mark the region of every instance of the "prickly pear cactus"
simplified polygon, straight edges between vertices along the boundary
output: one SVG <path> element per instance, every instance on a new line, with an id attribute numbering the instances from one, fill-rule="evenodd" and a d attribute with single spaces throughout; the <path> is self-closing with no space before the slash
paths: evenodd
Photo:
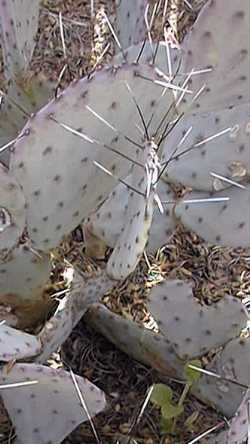
<path id="1" fill-rule="evenodd" d="M 52 265 L 48 254 L 37 253 L 26 244 L 19 246 L 11 252 L 6 261 L 0 264 L 0 291 L 1 319 L 6 320 L 11 324 L 20 328 L 26 328 L 44 320 L 52 303 L 49 296 L 46 291 L 46 285 L 49 281 Z"/>
<path id="2" fill-rule="evenodd" d="M 248 86 L 249 84 L 249 56 L 248 45 L 250 32 L 248 24 L 250 17 L 249 5 L 247 0 L 243 0 L 239 3 L 233 0 L 219 1 L 210 0 L 202 10 L 191 31 L 187 36 L 182 45 L 183 57 L 183 62 L 180 70 L 187 73 L 194 69 L 201 69 L 210 68 L 209 72 L 193 77 L 190 83 L 192 87 L 193 91 L 198 91 L 205 83 L 205 87 L 200 97 L 194 104 L 193 110 L 196 113 L 226 109 L 230 109 L 245 104 L 249 103 L 250 95 Z M 230 41 L 227 39 L 230 34 Z M 230 32 L 233 28 L 235 32 Z"/>
<path id="3" fill-rule="evenodd" d="M 157 153 L 157 148 L 153 142 L 147 140 L 142 155 L 138 158 L 143 167 L 135 166 L 132 173 L 132 181 L 131 190 L 129 196 L 127 209 L 125 209 L 125 221 L 114 249 L 107 264 L 107 273 L 114 279 L 124 279 L 135 269 L 145 248 L 148 238 L 153 216 L 154 206 L 154 201 L 156 194 L 158 177 L 160 169 L 160 165 Z"/>
<path id="4" fill-rule="evenodd" d="M 130 191 L 122 184 L 118 184 L 104 203 L 96 212 L 89 217 L 86 226 L 86 230 L 93 234 L 108 246 L 114 248 L 122 231 L 128 205 Z M 171 202 L 166 208 L 163 215 L 157 206 L 154 210 L 153 217 L 148 240 L 146 247 L 147 252 L 155 254 L 157 250 L 164 245 L 173 231 L 175 226 L 175 221 L 172 215 L 173 209 L 174 196 L 169 186 L 160 179 L 156 189 L 161 202 Z M 127 183 L 131 183 L 131 175 L 126 180 Z"/>
<path id="5" fill-rule="evenodd" d="M 194 299 L 191 284 L 175 280 L 173 281 L 164 281 L 160 284 L 151 290 L 149 304 L 149 308 L 158 325 L 161 332 L 171 343 L 177 355 L 182 359 L 186 360 L 201 356 L 211 349 L 225 344 L 231 339 L 238 336 L 246 324 L 248 317 L 243 304 L 238 300 L 230 296 L 226 296 L 219 302 L 208 307 L 202 306 Z"/>
<path id="6" fill-rule="evenodd" d="M 226 434 L 225 444 L 243 444 L 249 435 L 249 409 L 250 393 L 250 389 L 248 389 L 241 403 L 234 416 L 231 420 L 229 424 L 229 429 Z"/>
<path id="7" fill-rule="evenodd" d="M 114 57 L 112 61 L 113 65 L 119 65 L 124 63 L 124 56 L 127 63 L 135 63 L 144 64 L 148 63 L 155 66 L 159 70 L 166 76 L 165 79 L 169 77 L 174 77 L 178 73 L 184 82 L 185 76 L 182 72 L 178 72 L 178 70 L 181 58 L 181 51 L 173 48 L 169 47 L 170 58 L 170 62 L 171 66 L 170 67 L 166 52 L 166 46 L 165 42 L 160 41 L 159 44 L 145 40 L 145 41 L 128 47 L 122 52 L 117 53 Z M 142 48 L 142 44 L 143 42 L 143 50 Z"/>
<path id="8" fill-rule="evenodd" d="M 236 182 L 241 182 L 249 175 L 250 169 L 250 159 L 249 152 L 247 148 L 249 142 L 250 130 L 249 124 L 250 108 L 248 104 L 244 104 L 231 109 L 226 109 L 197 114 L 190 116 L 184 118 L 169 135 L 166 142 L 162 159 L 163 162 L 169 160 L 174 151 L 174 159 L 169 163 L 164 176 L 165 180 L 169 182 L 180 183 L 191 187 L 196 190 L 213 191 L 221 190 L 229 186 L 228 182 L 219 180 L 209 173 L 214 173 L 230 179 Z M 187 134 L 185 141 L 181 143 L 182 138 Z M 175 151 L 175 147 L 179 144 L 179 148 Z M 187 150 L 187 154 L 181 154 Z"/>
<path id="9" fill-rule="evenodd" d="M 10 1 L 6 0 L 1 0 L 0 5 L 0 19 L 1 41 L 3 52 L 5 68 L 5 73 L 7 77 L 14 78 L 21 73 L 26 70 L 32 57 L 33 52 L 35 45 L 35 38 L 38 26 L 39 10 L 39 0 L 14 0 Z"/>
<path id="10" fill-rule="evenodd" d="M 191 76 L 187 84 L 194 94 L 186 95 L 179 105 L 179 112 L 185 111 L 185 116 L 166 141 L 164 157 L 168 160 L 173 150 L 180 142 L 186 131 L 192 129 L 185 141 L 177 151 L 178 153 L 188 150 L 188 154 L 179 157 L 177 161 L 172 161 L 165 173 L 166 180 L 180 182 L 197 190 L 217 190 L 218 182 L 209 174 L 213 172 L 236 181 L 242 181 L 249 173 L 249 157 L 247 148 L 249 141 L 249 73 L 249 52 L 247 46 L 250 38 L 249 21 L 250 14 L 247 0 L 237 3 L 232 0 L 228 1 L 218 1 L 210 0 L 202 11 L 193 28 L 182 45 L 183 61 L 179 71 L 189 73 L 192 70 L 205 70 L 203 74 Z M 220 189 L 227 187 L 227 183 L 223 181 L 219 183 Z M 232 37 L 228 43 L 228 34 Z M 193 101 L 195 93 L 198 97 Z M 235 30 L 232 36 L 231 29 Z"/>
<path id="11" fill-rule="evenodd" d="M 33 113 L 47 102 L 51 96 L 54 84 L 47 79 L 40 73 L 36 75 L 29 72 L 29 66 L 35 45 L 35 39 L 38 27 L 39 7 L 40 0 L 16 0 L 8 1 L 2 0 L 0 3 L 0 34 L 1 44 L 3 51 L 5 76 L 7 80 L 6 84 L 1 84 L 0 135 L 0 158 L 3 163 L 8 166 L 9 162 L 9 149 L 2 149 L 17 137 L 31 113 Z"/>
<path id="12" fill-rule="evenodd" d="M 248 247 L 250 231 L 248 222 L 249 218 L 247 213 L 249 204 L 250 195 L 247 182 L 246 189 L 240 189 L 234 185 L 231 188 L 217 193 L 212 196 L 206 193 L 192 192 L 187 197 L 188 200 L 198 199 L 219 198 L 228 198 L 228 201 L 208 202 L 186 203 L 180 201 L 175 208 L 175 214 L 186 227 L 194 231 L 200 236 L 208 242 L 233 247 Z"/>
<path id="13" fill-rule="evenodd" d="M 3 98 L 3 103 L 0 114 L 1 118 L 0 134 L 6 134 L 13 139 L 17 136 L 30 116 L 34 113 L 41 107 L 45 105 L 53 95 L 52 93 L 55 86 L 53 82 L 43 76 L 40 72 L 39 74 L 26 75 L 26 78 L 8 82 L 6 95 Z"/>
<path id="14" fill-rule="evenodd" d="M 0 162 L 0 199 L 1 203 L 0 212 L 0 257 L 4 258 L 8 253 L 18 242 L 23 232 L 26 222 L 25 199 L 20 186 L 16 180 Z"/>
<path id="15" fill-rule="evenodd" d="M 213 406 L 228 417 L 232 417 L 235 413 L 240 404 L 245 392 L 244 386 L 248 387 L 250 384 L 249 368 L 250 362 L 249 354 L 250 348 L 250 343 L 249 338 L 235 338 L 228 343 L 219 354 L 218 353 L 213 361 L 208 367 L 209 370 L 225 378 L 236 380 L 239 384 L 233 384 L 228 381 L 223 380 L 206 375 L 202 375 L 195 388 L 195 393 L 205 402 Z M 239 385 L 243 383 L 243 387 Z"/>
<path id="16" fill-rule="evenodd" d="M 172 377 L 183 377 L 183 369 L 179 358 L 175 353 L 171 344 L 165 337 L 148 329 L 143 328 L 141 325 L 123 317 L 111 312 L 107 307 L 97 303 L 90 306 L 90 307 L 84 318 L 99 332 L 102 334 L 117 347 L 134 359 L 147 365 L 154 368 L 162 374 Z"/>
<path id="17" fill-rule="evenodd" d="M 28 233 L 34 245 L 39 249 L 48 250 L 57 245 L 64 235 L 73 229 L 94 209 L 103 202 L 115 184 L 115 179 L 97 167 L 97 163 L 113 174 L 122 178 L 126 177 L 134 160 L 138 159 L 139 149 L 127 141 L 123 135 L 129 130 L 129 137 L 140 143 L 136 125 L 142 126 L 131 94 L 126 87 L 126 82 L 130 86 L 143 112 L 146 116 L 155 111 L 149 130 L 153 132 L 162 113 L 172 94 L 167 95 L 161 100 L 162 88 L 143 77 L 153 79 L 157 78 L 152 67 L 127 65 L 116 69 L 111 67 L 98 72 L 91 78 L 85 78 L 74 83 L 58 97 L 32 117 L 21 133 L 25 136 L 17 140 L 11 159 L 10 170 L 23 188 L 28 207 L 27 211 Z M 145 86 L 147 86 L 147 95 L 145 95 Z M 134 123 L 130 123 L 132 114 Z"/>
<path id="18" fill-rule="evenodd" d="M 233 416 L 228 422 L 226 430 L 221 432 L 218 434 L 210 436 L 206 439 L 202 440 L 202 444 L 245 444 L 247 439 L 249 436 L 249 411 L 250 393 L 250 389 L 246 390 L 246 391 L 240 404 Z"/>
<path id="19" fill-rule="evenodd" d="M 41 350 L 41 344 L 40 340 L 33 335 L 26 333 L 22 331 L 9 326 L 5 324 L 0 325 L 0 360 L 6 362 L 16 360 L 27 359 L 36 356 Z"/>
<path id="20" fill-rule="evenodd" d="M 106 292 L 112 288 L 114 284 L 104 272 L 100 272 L 90 276 L 85 275 L 83 280 L 82 276 L 76 274 L 72 283 L 72 287 L 67 295 L 61 300 L 57 309 L 53 317 L 47 321 L 41 332 L 38 334 L 38 339 L 41 344 L 41 350 L 39 354 L 35 359 L 37 363 L 43 363 L 48 359 L 52 352 L 56 351 L 68 337 L 76 325 L 85 313 L 89 306 L 99 301 L 103 297 Z"/>
<path id="21" fill-rule="evenodd" d="M 145 13 L 148 2 L 145 0 L 116 0 L 116 32 L 121 46 L 124 50 L 133 45 L 143 41 L 146 36 L 146 26 L 144 18 Z M 118 52 L 121 50 L 118 46 Z"/>
<path id="22" fill-rule="evenodd" d="M 1 390 L 1 394 L 5 406 L 14 425 L 17 436 L 16 444 L 46 444 L 51 443 L 56 444 L 60 444 L 66 436 L 72 432 L 79 424 L 94 416 L 105 408 L 106 401 L 104 393 L 91 383 L 82 377 L 77 376 L 73 379 L 70 374 L 61 369 L 56 370 L 45 366 L 34 364 L 15 364 L 11 370 L 3 367 L 0 373 L 0 378 L 1 384 L 12 384 L 30 381 L 36 381 L 38 383 L 23 387 L 12 387 L 8 389 Z M 74 382 L 75 381 L 87 407 L 87 411 L 81 403 Z"/>

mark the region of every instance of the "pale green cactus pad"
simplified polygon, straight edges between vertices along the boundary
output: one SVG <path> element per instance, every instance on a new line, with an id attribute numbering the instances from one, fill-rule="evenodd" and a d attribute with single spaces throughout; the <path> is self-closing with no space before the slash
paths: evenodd
<path id="1" fill-rule="evenodd" d="M 23 131 L 24 136 L 17 141 L 12 155 L 10 169 L 22 186 L 28 206 L 27 211 L 28 231 L 31 239 L 37 248 L 48 250 L 58 244 L 62 237 L 73 229 L 93 210 L 102 203 L 115 185 L 115 179 L 107 174 L 93 162 L 97 162 L 113 174 L 125 178 L 128 174 L 132 163 L 126 157 L 138 159 L 139 149 L 125 139 L 121 134 L 125 134 L 138 143 L 141 143 L 141 136 L 137 126 L 142 124 L 131 94 L 126 87 L 126 82 L 130 86 L 146 120 L 154 113 L 148 131 L 153 133 L 162 114 L 171 101 L 172 93 L 161 96 L 162 88 L 149 79 L 157 79 L 153 67 L 128 65 L 119 68 L 110 67 L 97 72 L 92 78 L 85 78 L 72 84 L 56 99 L 51 102 L 30 119 Z M 106 147 L 110 147 L 118 152 L 111 151 Z M 110 123 L 106 125 L 102 119 Z M 77 134 L 71 131 L 78 130 Z"/>
<path id="2" fill-rule="evenodd" d="M 172 281 L 164 281 L 151 290 L 149 302 L 149 309 L 157 323 L 161 332 L 171 343 L 177 355 L 184 360 L 202 356 L 210 350 L 225 344 L 231 339 L 238 336 L 243 328 L 245 327 L 248 319 L 247 312 L 243 304 L 237 299 L 227 295 L 219 302 L 210 306 L 202 306 L 193 298 L 192 284 L 177 280 Z"/>
<path id="3" fill-rule="evenodd" d="M 18 444 L 46 444 L 51 443 L 56 444 L 60 444 L 66 436 L 72 432 L 79 424 L 89 419 L 85 409 L 81 404 L 71 375 L 62 369 L 56 370 L 45 366 L 34 364 L 15 364 L 13 368 L 9 371 L 4 368 L 1 370 L 0 379 L 1 384 L 12 384 L 30 381 L 38 381 L 35 384 L 23 387 L 12 387 L 8 389 L 1 390 L 1 395 L 5 406 L 8 412 L 16 431 Z M 105 408 L 106 402 L 104 393 L 87 380 L 76 375 L 75 377 L 78 387 L 86 404 L 90 418 L 94 416 Z"/>
<path id="4" fill-rule="evenodd" d="M 0 200 L 1 204 L 0 209 L 0 256 L 6 255 L 18 242 L 24 230 L 26 220 L 25 203 L 25 199 L 20 186 L 16 180 L 0 162 Z"/>

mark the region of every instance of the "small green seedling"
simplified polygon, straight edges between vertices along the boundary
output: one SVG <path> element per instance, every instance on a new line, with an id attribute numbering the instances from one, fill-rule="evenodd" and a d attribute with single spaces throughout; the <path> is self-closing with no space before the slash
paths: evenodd
<path id="1" fill-rule="evenodd" d="M 192 360 L 185 364 L 184 371 L 186 382 L 182 393 L 177 404 L 173 402 L 173 391 L 168 385 L 160 383 L 154 385 L 150 400 L 154 404 L 161 409 L 161 429 L 163 433 L 169 433 L 174 434 L 175 432 L 177 418 L 184 412 L 184 402 L 189 391 L 193 384 L 198 380 L 200 376 L 199 372 L 189 367 L 191 365 L 198 367 L 201 367 L 201 362 L 198 360 Z"/>

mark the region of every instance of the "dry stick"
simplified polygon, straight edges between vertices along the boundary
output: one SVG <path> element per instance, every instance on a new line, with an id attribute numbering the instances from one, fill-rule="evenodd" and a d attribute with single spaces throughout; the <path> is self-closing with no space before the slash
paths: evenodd
<path id="1" fill-rule="evenodd" d="M 86 28 L 88 25 L 83 22 L 80 22 L 76 20 L 71 19 L 66 17 L 62 17 L 63 22 L 67 22 L 73 24 L 73 25 Z M 44 13 L 53 17 L 57 20 L 58 20 L 58 14 L 54 13 L 50 11 L 46 8 L 42 7 L 44 8 L 41 8 L 42 13 Z"/>
<path id="2" fill-rule="evenodd" d="M 63 52 L 65 61 L 67 59 L 66 48 L 64 34 L 63 24 L 62 19 L 62 14 L 60 10 L 59 15 L 59 21 L 60 37 L 61 37 Z"/>
<path id="3" fill-rule="evenodd" d="M 94 0 L 90 0 L 90 4 L 91 14 L 91 18 L 93 21 L 95 13 L 94 12 Z"/>

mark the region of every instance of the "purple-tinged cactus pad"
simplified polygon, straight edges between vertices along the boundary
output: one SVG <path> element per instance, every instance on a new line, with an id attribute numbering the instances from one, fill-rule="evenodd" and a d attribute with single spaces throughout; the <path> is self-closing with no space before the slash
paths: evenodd
<path id="1" fill-rule="evenodd" d="M 72 84 L 56 99 L 51 102 L 30 119 L 23 132 L 26 136 L 17 141 L 11 160 L 11 170 L 23 188 L 28 205 L 27 214 L 29 236 L 37 248 L 47 250 L 57 245 L 64 235 L 70 232 L 92 211 L 102 203 L 115 185 L 115 179 L 96 166 L 96 161 L 118 177 L 127 177 L 132 163 L 125 158 L 105 148 L 102 143 L 133 159 L 137 158 L 139 149 L 127 141 L 121 134 L 125 134 L 137 142 L 141 142 L 141 136 L 137 124 L 141 129 L 142 123 L 132 97 L 126 86 L 127 81 L 135 96 L 147 122 L 154 113 L 148 132 L 153 133 L 164 111 L 171 101 L 172 93 L 161 96 L 163 88 L 142 77 L 153 79 L 157 78 L 152 67 L 127 65 L 119 68 L 110 67 L 97 72 L 94 77 L 83 79 Z M 60 123 L 69 126 L 87 136 L 95 142 L 88 141 L 61 126 Z M 113 130 L 96 116 L 93 112 L 113 125 L 118 131 Z"/>
<path id="2" fill-rule="evenodd" d="M 203 92 L 194 104 L 193 110 L 199 112 L 213 111 L 248 103 L 250 98 L 250 79 L 249 75 L 250 57 L 249 50 L 250 30 L 249 26 L 250 16 L 249 4 L 248 0 L 242 0 L 238 2 L 234 0 L 210 0 L 201 12 L 191 31 L 187 36 L 182 46 L 182 49 L 184 53 L 181 71 L 187 73 L 194 69 L 198 69 L 211 68 L 211 72 L 193 77 L 189 85 L 194 92 L 198 91 L 205 83 L 205 88 Z"/>
<path id="3" fill-rule="evenodd" d="M 116 33 L 122 48 L 125 50 L 130 46 L 138 43 L 143 41 L 146 35 L 146 27 L 144 17 L 145 12 L 148 1 L 146 0 L 116 0 Z"/>
<path id="4" fill-rule="evenodd" d="M 18 242 L 24 230 L 26 220 L 25 203 L 25 199 L 20 186 L 16 180 L 8 170 L 0 163 L 0 256 L 6 255 Z"/>
<path id="5" fill-rule="evenodd" d="M 250 139 L 250 105 L 235 106 L 232 110 L 226 109 L 184 117 L 181 121 L 167 137 L 162 158 L 163 161 L 167 161 L 173 157 L 173 152 L 175 157 L 168 165 L 164 177 L 168 182 L 181 183 L 186 186 L 190 186 L 194 189 L 199 190 L 217 191 L 229 187 L 227 182 L 216 179 L 209 173 L 215 173 L 222 176 L 237 182 L 243 181 L 250 172 L 250 156 L 248 147 Z M 188 134 L 184 142 L 180 141 Z M 186 151 L 185 155 L 176 156 Z M 202 142 L 208 140 L 203 144 Z M 180 145 L 176 151 L 179 143 Z"/>
<path id="6" fill-rule="evenodd" d="M 6 362 L 14 360 L 25 359 L 32 357 L 38 354 L 41 350 L 41 342 L 35 336 L 21 331 L 9 326 L 6 324 L 2 324 L 0 327 L 0 361 L 4 361 Z"/>
<path id="7" fill-rule="evenodd" d="M 104 241 L 108 247 L 114 248 L 122 230 L 126 213 L 126 209 L 128 205 L 130 191 L 122 184 L 118 184 L 104 203 L 96 212 L 89 217 L 87 227 L 94 235 Z M 155 254 L 157 250 L 165 244 L 175 228 L 175 222 L 172 215 L 173 207 L 173 203 L 168 205 L 164 205 L 164 214 L 161 214 L 158 207 L 154 209 L 154 211 L 148 242 L 146 249 L 150 254 Z M 160 179 L 157 188 L 157 192 L 161 201 L 169 201 L 173 202 L 174 196 L 169 186 Z M 131 183 L 131 175 L 126 180 L 127 183 Z"/>
<path id="8" fill-rule="evenodd" d="M 186 282 L 176 280 L 171 281 L 164 281 L 151 290 L 149 302 L 149 309 L 157 323 L 161 332 L 171 343 L 177 355 L 182 359 L 192 359 L 203 355 L 213 348 L 223 345 L 233 338 L 238 336 L 242 330 L 246 325 L 248 317 L 244 305 L 237 299 L 227 295 L 219 302 L 210 306 L 201 306 L 193 297 L 192 285 Z"/>
<path id="9" fill-rule="evenodd" d="M 204 192 L 192 192 L 185 197 L 189 200 L 202 199 L 230 198 L 226 202 L 225 200 L 214 202 L 211 201 L 187 203 L 180 201 L 175 208 L 176 217 L 180 219 L 184 226 L 194 231 L 205 240 L 210 243 L 222 245 L 235 248 L 240 247 L 248 247 L 250 244 L 250 230 L 248 212 L 250 197 L 250 191 L 246 182 L 246 189 L 240 189 L 235 186 L 212 195 Z"/>
<path id="10" fill-rule="evenodd" d="M 10 384 L 19 382 L 34 381 L 38 381 L 38 383 L 32 385 L 21 387 L 5 389 L 1 390 L 1 395 L 5 406 L 8 412 L 16 431 L 18 444 L 60 444 L 66 436 L 72 432 L 79 424 L 88 420 L 87 414 L 84 408 L 81 404 L 74 384 L 72 378 L 69 373 L 61 369 L 57 370 L 45 366 L 34 364 L 17 364 L 9 371 L 3 368 L 0 374 L 0 380 L 1 384 Z M 88 410 L 90 417 L 94 416 L 105 408 L 106 401 L 104 393 L 86 379 L 76 376 L 76 380 Z"/>
<path id="11" fill-rule="evenodd" d="M 38 26 L 39 8 L 39 0 L 0 0 L 0 15 L 1 37 L 1 42 L 3 50 L 4 60 L 7 77 L 15 77 L 21 70 L 26 70 L 31 59 L 35 45 L 35 38 Z"/>

